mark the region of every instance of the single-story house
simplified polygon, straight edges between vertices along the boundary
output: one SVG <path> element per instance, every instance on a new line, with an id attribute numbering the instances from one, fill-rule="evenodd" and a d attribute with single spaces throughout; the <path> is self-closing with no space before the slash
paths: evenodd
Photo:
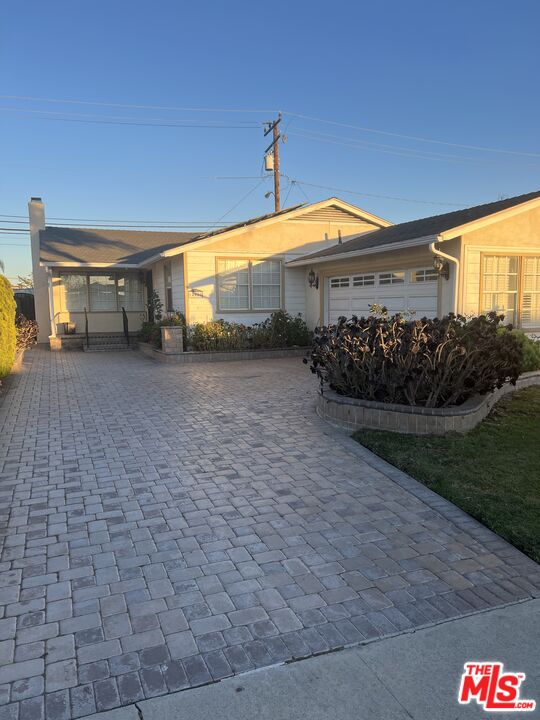
<path id="1" fill-rule="evenodd" d="M 307 316 L 317 317 L 322 324 L 336 322 L 340 316 L 367 315 L 372 304 L 385 305 L 390 312 L 414 311 L 417 317 L 439 317 L 451 312 L 474 316 L 493 310 L 505 315 L 507 321 L 532 333 L 540 332 L 540 191 L 431 217 L 381 228 L 290 261 L 287 268 L 306 269 L 312 288 Z"/>
<path id="2" fill-rule="evenodd" d="M 218 318 L 254 325 L 279 308 L 304 317 L 309 327 L 335 322 L 340 316 L 367 315 L 372 304 L 385 305 L 391 313 L 409 311 L 420 317 L 442 316 L 450 311 L 472 316 L 492 310 L 505 314 L 507 321 L 530 332 L 540 332 L 540 191 L 461 210 L 396 225 L 337 198 L 290 208 L 207 233 L 158 232 L 46 226 L 43 201 L 34 197 L 29 204 L 37 322 L 40 327 L 39 342 L 54 338 L 55 347 L 67 328 L 82 336 L 87 315 L 90 334 L 122 333 L 122 307 L 126 312 L 131 333 L 137 331 L 146 316 L 146 304 L 150 291 L 157 291 L 166 312 L 181 311 L 189 324 Z"/>
<path id="3" fill-rule="evenodd" d="M 169 232 L 46 226 L 44 205 L 41 198 L 31 198 L 29 206 L 36 312 L 39 329 L 38 341 L 58 348 L 72 331 L 82 341 L 88 321 L 89 335 L 122 334 L 124 307 L 130 332 L 136 332 L 146 317 L 147 300 L 152 290 L 158 293 L 165 313 L 177 311 L 184 313 L 188 324 L 220 319 L 252 324 L 262 321 L 273 311 L 283 309 L 294 315 L 301 314 L 312 328 L 319 322 L 318 307 L 312 301 L 312 292 L 307 282 L 309 270 L 289 266 L 291 261 L 371 231 L 389 226 L 389 222 L 337 198 L 289 208 L 235 225 L 204 233 Z"/>

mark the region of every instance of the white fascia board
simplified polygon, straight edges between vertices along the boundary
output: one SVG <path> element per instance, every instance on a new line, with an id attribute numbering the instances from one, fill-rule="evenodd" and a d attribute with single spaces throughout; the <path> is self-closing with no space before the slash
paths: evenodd
<path id="1" fill-rule="evenodd" d="M 437 236 L 431 235 L 406 241 L 368 248 L 308 259 L 301 259 L 291 261 L 286 263 L 286 267 L 295 267 L 306 266 L 348 259 L 373 254 L 384 253 L 411 247 L 427 245 L 437 239 Z"/>
<path id="2" fill-rule="evenodd" d="M 46 262 L 40 261 L 40 266 L 48 268 L 68 268 L 72 267 L 77 268 L 88 268 L 90 269 L 94 268 L 119 269 L 129 269 L 138 270 L 141 266 L 136 264 L 108 263 L 92 263 L 70 262 Z"/>

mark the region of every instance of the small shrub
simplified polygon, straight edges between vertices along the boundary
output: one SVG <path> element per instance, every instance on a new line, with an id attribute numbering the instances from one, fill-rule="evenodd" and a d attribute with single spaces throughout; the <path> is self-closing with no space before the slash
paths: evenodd
<path id="1" fill-rule="evenodd" d="M 540 340 L 529 337 L 523 330 L 513 329 L 511 332 L 517 339 L 521 347 L 523 356 L 520 372 L 529 372 L 537 370 L 540 370 Z"/>
<path id="2" fill-rule="evenodd" d="M 283 311 L 277 311 L 264 321 L 251 326 L 219 320 L 196 324 L 190 327 L 188 333 L 188 341 L 192 350 L 199 351 L 237 351 L 255 349 L 267 349 L 309 345 L 312 336 L 305 323 L 300 316 L 294 317 Z"/>
<path id="3" fill-rule="evenodd" d="M 153 290 L 149 295 L 147 301 L 147 310 L 149 322 L 157 323 L 161 321 L 163 314 L 163 304 L 161 300 L 157 291 Z"/>
<path id="4" fill-rule="evenodd" d="M 156 348 L 161 349 L 162 345 L 161 334 L 161 327 L 166 326 L 182 326 L 184 329 L 184 345 L 186 341 L 186 327 L 185 316 L 180 311 L 175 311 L 169 314 L 164 318 L 157 322 L 143 322 L 140 330 L 137 336 L 139 340 L 152 344 Z"/>
<path id="5" fill-rule="evenodd" d="M 37 342 L 38 326 L 36 322 L 28 319 L 23 315 L 18 315 L 16 319 L 16 349 L 21 350 L 28 349 Z"/>
<path id="6" fill-rule="evenodd" d="M 442 319 L 405 320 L 401 315 L 346 319 L 341 317 L 337 325 L 317 329 L 310 355 L 311 369 L 319 378 L 322 390 L 326 384 L 339 394 L 355 398 L 384 402 L 431 407 L 443 407 L 460 404 L 475 394 L 485 394 L 509 381 L 515 384 L 523 363 L 523 351 L 518 339 L 510 327 L 502 326 L 503 316 L 491 314 L 470 319 L 452 314 Z"/>
<path id="7" fill-rule="evenodd" d="M 295 346 L 307 346 L 311 341 L 312 335 L 308 329 L 303 319 L 299 316 L 294 317 L 281 310 L 273 313 L 268 319 L 257 325 L 253 326 L 253 348 L 279 348 Z"/>
<path id="8" fill-rule="evenodd" d="M 188 341 L 191 349 L 195 351 L 238 351 L 246 349 L 250 346 L 250 332 L 247 326 L 222 320 L 217 320 L 204 323 L 197 323 L 190 327 L 188 333 Z"/>
<path id="9" fill-rule="evenodd" d="M 7 376 L 11 370 L 15 358 L 16 346 L 16 329 L 15 322 L 16 304 L 12 288 L 10 283 L 5 276 L 0 275 L 0 378 Z"/>

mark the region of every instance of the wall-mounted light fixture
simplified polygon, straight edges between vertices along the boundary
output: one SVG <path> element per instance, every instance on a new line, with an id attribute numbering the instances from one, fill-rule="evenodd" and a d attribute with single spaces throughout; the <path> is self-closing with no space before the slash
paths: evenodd
<path id="1" fill-rule="evenodd" d="M 447 280 L 449 279 L 449 263 L 441 257 L 436 255 L 433 260 L 433 267 L 440 277 L 442 277 Z"/>
<path id="2" fill-rule="evenodd" d="M 319 278 L 318 276 L 313 269 L 310 269 L 309 273 L 308 274 L 308 279 L 309 287 L 311 288 L 315 287 L 315 289 L 318 289 L 319 285 Z"/>

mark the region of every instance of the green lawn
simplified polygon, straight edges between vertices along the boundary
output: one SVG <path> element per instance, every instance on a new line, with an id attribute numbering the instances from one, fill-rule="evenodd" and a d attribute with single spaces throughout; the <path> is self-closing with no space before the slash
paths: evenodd
<path id="1" fill-rule="evenodd" d="M 475 429 L 464 435 L 454 433 L 445 437 L 403 435 L 382 431 L 359 431 L 353 436 L 357 441 L 463 509 L 540 563 L 540 387 L 532 387 L 503 398 L 488 417 Z"/>

